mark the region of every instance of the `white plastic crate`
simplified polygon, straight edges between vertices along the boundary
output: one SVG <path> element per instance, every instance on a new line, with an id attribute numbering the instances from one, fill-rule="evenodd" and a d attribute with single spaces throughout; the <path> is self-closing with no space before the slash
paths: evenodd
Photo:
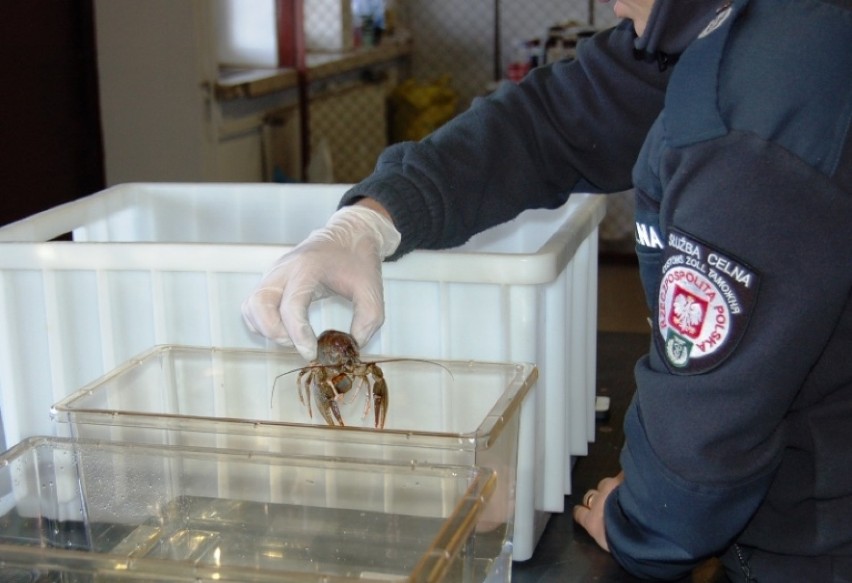
<path id="1" fill-rule="evenodd" d="M 271 263 L 330 217 L 347 185 L 204 184 L 123 184 L 0 228 L 0 314 L 4 320 L 0 340 L 0 407 L 8 446 L 27 436 L 55 433 L 49 417 L 50 405 L 144 350 L 158 344 L 234 347 L 266 347 L 266 342 L 246 330 L 238 307 Z M 463 247 L 444 251 L 417 251 L 384 266 L 386 322 L 363 352 L 440 359 L 535 363 L 541 373 L 532 398 L 526 400 L 521 413 L 513 559 L 528 560 L 551 512 L 564 511 L 564 495 L 570 492 L 571 456 L 584 455 L 594 436 L 594 417 L 597 275 L 597 228 L 605 212 L 603 196 L 575 194 L 561 209 L 527 211 L 515 220 L 480 234 Z M 335 297 L 313 305 L 310 316 L 315 329 L 348 329 L 352 311 L 347 302 Z M 74 241 L 51 241 L 71 233 Z"/>

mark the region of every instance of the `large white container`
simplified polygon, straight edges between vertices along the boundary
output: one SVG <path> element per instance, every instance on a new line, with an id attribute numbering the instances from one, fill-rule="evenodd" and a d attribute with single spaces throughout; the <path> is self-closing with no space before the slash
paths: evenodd
<path id="1" fill-rule="evenodd" d="M 48 406 L 137 354 L 157 344 L 233 347 L 266 347 L 265 341 L 246 331 L 238 307 L 270 264 L 333 213 L 346 185 L 202 184 L 126 184 L 62 205 L 0 229 L 0 317 L 4 318 L 0 339 L 0 406 L 8 445 L 26 436 L 53 433 Z M 561 209 L 527 211 L 515 220 L 481 234 L 462 247 L 445 251 L 417 251 L 384 266 L 386 323 L 364 349 L 365 353 L 457 360 L 536 363 L 540 372 L 539 382 L 522 408 L 519 444 L 519 477 L 515 521 L 514 560 L 528 560 L 551 512 L 563 512 L 564 495 L 570 492 L 571 456 L 584 455 L 594 436 L 594 413 L 597 275 L 597 228 L 605 212 L 603 196 L 575 194 Z M 310 316 L 315 329 L 348 329 L 352 308 L 336 297 L 313 305 Z M 74 241 L 52 241 L 69 234 Z"/>

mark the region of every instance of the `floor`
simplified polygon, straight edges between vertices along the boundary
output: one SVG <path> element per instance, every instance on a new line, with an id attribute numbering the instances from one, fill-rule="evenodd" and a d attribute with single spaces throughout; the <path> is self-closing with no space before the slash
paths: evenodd
<path id="1" fill-rule="evenodd" d="M 649 325 L 647 321 L 648 313 L 635 260 L 628 257 L 603 257 L 599 267 L 598 290 L 598 330 L 604 332 L 622 332 L 643 334 L 649 332 Z"/>
<path id="2" fill-rule="evenodd" d="M 625 412 L 633 393 L 633 366 L 636 360 L 647 351 L 650 331 L 647 319 L 647 310 L 635 260 L 630 257 L 620 255 L 613 257 L 603 256 L 599 267 L 597 392 L 611 397 L 610 416 L 597 424 L 595 441 L 590 446 L 588 455 L 577 459 L 572 474 L 572 495 L 566 496 L 565 512 L 552 515 L 531 559 L 513 565 L 512 579 L 513 583 L 639 583 L 639 579 L 630 576 L 579 527 L 573 521 L 570 510 L 587 489 L 594 487 L 600 478 L 619 472 L 618 457 L 623 441 L 621 426 Z M 726 580 L 716 561 L 708 561 L 679 583 L 720 583 Z"/>

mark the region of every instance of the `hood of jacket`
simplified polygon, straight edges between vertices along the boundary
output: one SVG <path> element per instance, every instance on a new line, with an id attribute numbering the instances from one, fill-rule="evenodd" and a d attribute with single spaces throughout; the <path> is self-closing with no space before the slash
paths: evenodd
<path id="1" fill-rule="evenodd" d="M 730 4 L 730 0 L 656 0 L 648 20 L 644 33 L 636 38 L 635 45 L 637 52 L 647 58 L 656 59 L 663 66 L 674 61 L 697 36 L 719 11 Z"/>

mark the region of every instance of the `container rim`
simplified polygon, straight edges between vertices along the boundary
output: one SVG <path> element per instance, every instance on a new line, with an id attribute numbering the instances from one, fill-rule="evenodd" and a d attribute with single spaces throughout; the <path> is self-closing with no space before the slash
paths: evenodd
<path id="1" fill-rule="evenodd" d="M 313 434 L 317 431 L 348 431 L 350 443 L 405 443 L 410 445 L 411 430 L 387 428 L 379 430 L 370 427 L 348 426 L 333 426 L 317 423 L 305 423 L 200 415 L 192 415 L 156 412 L 128 411 L 117 409 L 73 408 L 73 403 L 87 396 L 105 382 L 125 374 L 129 367 L 141 366 L 146 361 L 166 353 L 179 351 L 208 354 L 215 358 L 215 353 L 275 355 L 268 350 L 261 348 L 227 348 L 172 344 L 160 344 L 148 349 L 133 357 L 54 404 L 49 411 L 53 420 L 66 423 L 72 422 L 111 427 L 118 417 L 131 422 L 131 428 L 210 433 L 212 427 L 226 429 L 222 433 L 232 435 L 254 435 L 266 437 L 278 437 L 280 428 L 286 427 L 296 432 L 295 437 Z M 448 437 L 455 437 L 461 449 L 488 449 L 497 441 L 510 419 L 519 413 L 518 408 L 537 381 L 539 374 L 538 367 L 530 363 L 502 363 L 475 361 L 477 365 L 507 367 L 513 367 L 514 377 L 489 410 L 481 424 L 472 432 L 416 431 L 418 438 L 444 440 Z M 474 362 L 469 360 L 433 360 L 440 364 L 463 367 Z M 369 355 L 379 361 L 383 358 L 390 360 L 406 360 L 399 357 Z"/>

